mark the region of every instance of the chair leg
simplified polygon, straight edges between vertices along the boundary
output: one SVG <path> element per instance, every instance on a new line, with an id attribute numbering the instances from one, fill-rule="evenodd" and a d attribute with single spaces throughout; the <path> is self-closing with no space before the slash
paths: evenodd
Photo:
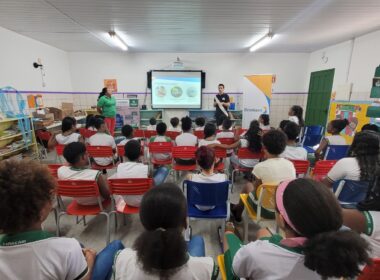
<path id="1" fill-rule="evenodd" d="M 83 216 L 83 223 L 85 227 L 86 225 L 86 216 Z"/>
<path id="2" fill-rule="evenodd" d="M 105 213 L 106 219 L 106 244 L 107 246 L 110 242 L 110 222 L 109 215 Z"/>
<path id="3" fill-rule="evenodd" d="M 57 217 L 56 233 L 57 237 L 61 236 L 60 235 L 60 219 L 63 214 L 61 213 L 59 213 Z"/>
<path id="4" fill-rule="evenodd" d="M 127 221 L 126 216 L 127 215 L 123 214 L 123 220 L 125 227 L 127 225 Z"/>
<path id="5" fill-rule="evenodd" d="M 114 214 L 113 212 L 115 219 L 114 218 L 115 229 L 115 233 L 116 231 L 118 226 L 117 222 L 118 224 L 117 217 L 117 212 L 115 212 Z"/>
<path id="6" fill-rule="evenodd" d="M 243 236 L 244 244 L 247 244 L 248 242 L 248 232 L 249 220 L 246 210 L 244 210 L 243 213 L 242 217 L 243 219 Z"/>

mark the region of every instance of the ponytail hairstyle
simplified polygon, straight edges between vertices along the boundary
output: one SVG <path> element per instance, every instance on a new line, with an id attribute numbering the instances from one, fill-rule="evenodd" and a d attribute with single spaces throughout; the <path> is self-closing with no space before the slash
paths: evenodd
<path id="1" fill-rule="evenodd" d="M 341 120 L 339 119 L 335 119 L 337 120 L 332 120 L 330 123 L 332 131 L 333 129 L 332 133 L 340 133 L 348 124 L 349 126 L 349 121 L 346 119 Z"/>
<path id="2" fill-rule="evenodd" d="M 105 95 L 106 95 L 107 91 L 107 87 L 104 87 L 101 92 L 100 92 L 97 100 L 99 101 L 99 99 Z"/>
<path id="3" fill-rule="evenodd" d="M 138 261 L 146 273 L 154 275 L 162 279 L 168 279 L 178 271 L 188 260 L 187 245 L 182 235 L 182 230 L 186 227 L 187 207 L 186 200 L 180 188 L 176 185 L 172 183 L 165 183 L 157 187 L 150 189 L 143 197 L 140 208 L 140 220 L 145 230 L 136 240 L 133 247 L 137 254 Z"/>
<path id="4" fill-rule="evenodd" d="M 196 152 L 196 160 L 198 164 L 202 169 L 206 170 L 210 170 L 215 162 L 215 154 L 214 150 L 206 146 L 202 146 L 198 148 Z"/>
<path id="5" fill-rule="evenodd" d="M 268 114 L 261 114 L 259 118 L 259 120 L 260 118 L 263 124 L 264 125 L 266 126 L 270 124 L 270 118 Z"/>
<path id="6" fill-rule="evenodd" d="M 352 231 L 340 231 L 343 222 L 342 211 L 338 202 L 329 189 L 325 187 L 320 183 L 309 179 L 302 178 L 280 184 L 276 193 L 276 205 L 286 224 L 286 228 L 294 232 L 297 236 L 307 238 L 303 244 L 304 260 L 304 265 L 311 270 L 315 271 L 325 279 L 331 277 L 336 277 L 353 278 L 360 274 L 361 270 L 359 266 L 370 263 L 369 250 L 369 244 L 356 233 Z"/>
<path id="7" fill-rule="evenodd" d="M 252 122 L 251 120 L 250 126 L 245 135 L 246 140 L 247 138 L 248 144 L 248 148 L 251 152 L 256 153 L 257 153 L 261 152 L 262 148 L 262 144 L 261 137 L 262 130 L 261 130 L 259 122 L 257 120 L 253 120 Z"/>
<path id="8" fill-rule="evenodd" d="M 291 108 L 291 110 L 294 116 L 298 116 L 297 117 L 299 121 L 299 126 L 303 127 L 304 125 L 303 113 L 303 109 L 302 107 L 297 105 L 293 105 Z"/>
<path id="9" fill-rule="evenodd" d="M 357 159 L 360 169 L 360 181 L 370 181 L 374 178 L 379 162 L 378 156 L 379 154 L 379 138 L 377 134 L 371 131 L 363 131 L 356 134 L 354 138 L 353 142 L 350 148 L 349 155 L 354 157 Z"/>

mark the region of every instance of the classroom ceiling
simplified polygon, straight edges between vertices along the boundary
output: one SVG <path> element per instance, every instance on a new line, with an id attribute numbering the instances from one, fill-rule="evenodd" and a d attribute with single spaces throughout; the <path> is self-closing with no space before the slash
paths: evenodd
<path id="1" fill-rule="evenodd" d="M 270 44 L 258 51 L 265 52 L 309 52 L 350 39 L 380 28 L 380 0 L 374 0 L 171 0 L 0 0 L 0 26 L 45 43 L 67 51 L 120 51 L 109 40 L 107 32 L 113 30 L 119 33 L 128 44 L 131 52 L 246 52 L 253 41 L 271 30 L 277 35 Z"/>

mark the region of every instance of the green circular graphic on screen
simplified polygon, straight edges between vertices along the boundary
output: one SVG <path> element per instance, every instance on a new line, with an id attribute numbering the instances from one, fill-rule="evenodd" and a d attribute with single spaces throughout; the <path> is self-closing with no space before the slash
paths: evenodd
<path id="1" fill-rule="evenodd" d="M 197 96 L 198 92 L 196 88 L 194 87 L 189 87 L 186 92 L 189 97 L 193 97 Z"/>
<path id="2" fill-rule="evenodd" d="M 171 90 L 171 92 L 172 96 L 177 98 L 181 96 L 182 96 L 183 92 L 182 88 L 178 86 L 174 86 Z"/>
<path id="3" fill-rule="evenodd" d="M 164 97 L 166 94 L 166 88 L 163 86 L 157 86 L 156 88 L 157 96 L 160 97 Z"/>

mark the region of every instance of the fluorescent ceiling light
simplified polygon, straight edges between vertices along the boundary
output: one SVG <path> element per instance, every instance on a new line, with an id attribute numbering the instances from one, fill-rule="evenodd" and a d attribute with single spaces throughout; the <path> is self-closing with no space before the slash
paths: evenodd
<path id="1" fill-rule="evenodd" d="M 127 51 L 128 49 L 128 47 L 126 43 L 122 40 L 118 34 L 115 33 L 117 32 L 111 31 L 108 33 L 110 37 L 111 38 L 113 43 L 124 51 Z"/>
<path id="2" fill-rule="evenodd" d="M 261 48 L 269 43 L 274 36 L 274 34 L 270 32 L 263 37 L 254 43 L 250 48 L 250 52 L 253 52 Z"/>

